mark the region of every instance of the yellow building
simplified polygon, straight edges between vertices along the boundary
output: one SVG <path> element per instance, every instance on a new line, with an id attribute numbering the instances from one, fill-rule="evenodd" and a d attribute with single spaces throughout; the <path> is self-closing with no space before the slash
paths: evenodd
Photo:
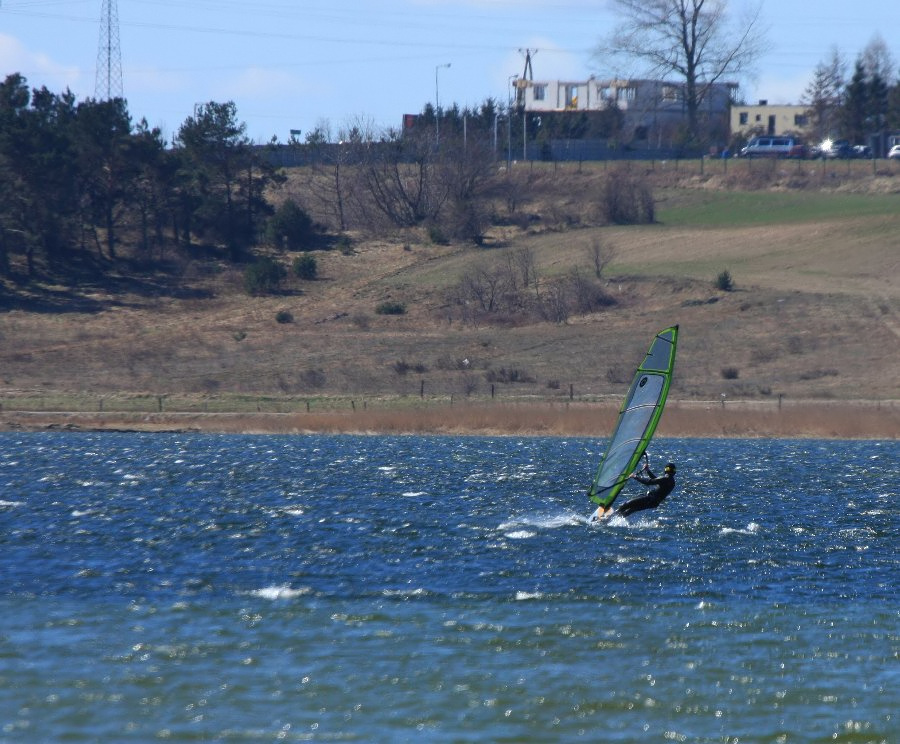
<path id="1" fill-rule="evenodd" d="M 756 105 L 732 105 L 730 113 L 730 128 L 732 136 L 741 134 L 747 137 L 754 135 L 761 135 L 808 134 L 810 130 L 808 107 L 797 105 L 770 105 L 765 101 L 761 101 Z"/>

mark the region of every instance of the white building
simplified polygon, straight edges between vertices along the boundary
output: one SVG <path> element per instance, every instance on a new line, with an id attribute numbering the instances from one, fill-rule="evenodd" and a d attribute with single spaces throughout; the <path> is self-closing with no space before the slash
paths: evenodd
<path id="1" fill-rule="evenodd" d="M 625 134 L 639 140 L 661 140 L 685 124 L 687 117 L 683 83 L 649 79 L 599 79 L 591 77 L 582 81 L 533 81 L 520 79 L 516 81 L 516 104 L 528 112 L 603 111 L 615 106 L 623 114 Z M 700 116 L 709 124 L 727 131 L 729 110 L 738 89 L 737 83 L 717 83 L 712 85 L 701 106 Z"/>

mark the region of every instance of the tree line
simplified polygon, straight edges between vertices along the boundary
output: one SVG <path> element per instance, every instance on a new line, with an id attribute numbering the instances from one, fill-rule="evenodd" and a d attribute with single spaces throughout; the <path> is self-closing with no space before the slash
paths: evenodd
<path id="1" fill-rule="evenodd" d="M 180 127 L 170 148 L 158 128 L 150 128 L 145 120 L 133 124 L 124 99 L 76 101 L 71 92 L 55 93 L 44 87 L 32 91 L 20 74 L 12 74 L 0 84 L 0 275 L 10 275 L 12 256 L 22 256 L 28 275 L 34 277 L 38 265 L 62 268 L 91 255 L 98 262 L 115 260 L 124 242 L 135 256 L 152 260 L 160 258 L 168 245 L 177 244 L 189 250 L 202 242 L 222 246 L 230 259 L 237 260 L 253 247 L 273 210 L 265 191 L 283 178 L 246 136 L 244 124 L 238 122 L 234 103 L 200 104 Z"/>
<path id="2" fill-rule="evenodd" d="M 857 57 L 848 80 L 846 60 L 837 48 L 832 48 L 828 57 L 817 65 L 804 95 L 803 103 L 809 106 L 810 125 L 817 138 L 841 136 L 856 144 L 868 144 L 869 138 L 885 133 L 900 133 L 900 74 L 887 46 L 879 37 L 875 37 Z"/>
<path id="3" fill-rule="evenodd" d="M 526 219 L 519 210 L 533 184 L 527 174 L 511 178 L 498 170 L 493 135 L 494 111 L 486 105 L 465 132 L 461 121 L 448 116 L 440 141 L 427 125 L 404 130 L 377 130 L 362 120 L 340 132 L 337 144 L 326 131 L 310 132 L 303 147 L 323 150 L 313 166 L 287 176 L 265 145 L 252 144 L 232 102 L 200 104 L 178 129 L 170 146 L 158 128 L 150 128 L 145 120 L 133 123 L 124 99 L 77 101 L 69 91 L 59 94 L 44 88 L 32 90 L 19 73 L 0 82 L 0 276 L 47 274 L 72 278 L 75 263 L 102 272 L 125 256 L 154 266 L 164 259 L 172 246 L 187 258 L 209 255 L 209 249 L 236 263 L 281 250 L 305 250 L 322 245 L 322 235 L 343 235 L 351 231 L 374 235 L 393 234 L 411 228 L 425 229 L 434 243 L 454 239 L 481 244 L 489 227 L 499 220 Z M 624 209 L 619 197 L 602 221 L 643 220 L 651 207 L 647 190 L 632 186 L 636 206 Z"/>

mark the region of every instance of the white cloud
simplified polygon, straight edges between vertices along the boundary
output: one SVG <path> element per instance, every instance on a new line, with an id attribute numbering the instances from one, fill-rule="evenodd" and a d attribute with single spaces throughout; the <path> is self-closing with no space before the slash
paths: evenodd
<path id="1" fill-rule="evenodd" d="M 3 76 L 19 72 L 26 78 L 31 88 L 45 86 L 53 92 L 60 92 L 68 87 L 74 92 L 83 94 L 86 87 L 93 89 L 93 80 L 88 81 L 86 77 L 78 67 L 61 65 L 43 52 L 35 52 L 28 49 L 16 38 L 0 33 L 0 66 Z"/>

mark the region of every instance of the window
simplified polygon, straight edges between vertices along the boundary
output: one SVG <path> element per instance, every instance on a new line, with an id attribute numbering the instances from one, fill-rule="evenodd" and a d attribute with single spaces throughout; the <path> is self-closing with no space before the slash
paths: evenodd
<path id="1" fill-rule="evenodd" d="M 748 124 L 749 116 L 748 112 L 739 112 L 739 121 L 740 125 L 744 125 Z"/>
<path id="2" fill-rule="evenodd" d="M 678 87 L 670 85 L 665 85 L 662 89 L 662 99 L 665 101 L 675 101 L 679 100 L 679 91 Z"/>
<path id="3" fill-rule="evenodd" d="M 794 125 L 797 127 L 806 127 L 808 124 L 808 117 L 804 114 L 795 114 L 794 119 Z"/>
<path id="4" fill-rule="evenodd" d="M 631 101 L 635 99 L 636 89 L 632 86 L 618 88 L 616 92 L 617 94 L 617 100 L 621 102 L 624 101 Z"/>
<path id="5" fill-rule="evenodd" d="M 545 100 L 546 89 L 546 85 L 539 84 L 533 86 L 533 96 L 535 101 L 541 101 Z"/>

